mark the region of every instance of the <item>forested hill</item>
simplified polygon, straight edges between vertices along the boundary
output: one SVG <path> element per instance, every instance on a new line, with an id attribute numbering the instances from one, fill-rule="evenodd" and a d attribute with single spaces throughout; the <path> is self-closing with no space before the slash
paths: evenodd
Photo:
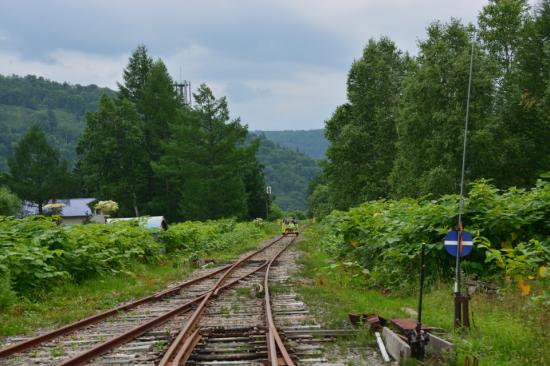
<path id="1" fill-rule="evenodd" d="M 12 147 L 28 129 L 31 124 L 37 123 L 48 136 L 51 144 L 61 151 L 61 156 L 73 164 L 75 160 L 75 147 L 85 125 L 85 113 L 97 110 L 100 96 L 104 94 L 114 95 L 113 91 L 107 88 L 101 88 L 95 85 L 84 86 L 59 83 L 42 78 L 30 75 L 24 77 L 0 75 L 0 172 L 7 170 L 6 157 L 12 153 Z"/>
<path id="2" fill-rule="evenodd" d="M 255 131 L 256 134 L 263 134 L 268 139 L 282 146 L 290 149 L 299 151 L 308 156 L 315 159 L 324 159 L 329 143 L 325 137 L 323 129 L 315 129 L 311 130 L 304 130 L 264 131 Z"/>
<path id="3" fill-rule="evenodd" d="M 33 123 L 37 123 L 46 134 L 50 142 L 72 166 L 76 160 L 75 148 L 85 126 L 85 116 L 87 112 L 97 111 L 101 94 L 115 95 L 115 92 L 107 88 L 100 88 L 94 85 L 84 86 L 59 83 L 35 76 L 0 76 L 0 173 L 7 170 L 6 158 L 12 153 L 13 146 L 26 132 Z M 298 209 L 307 210 L 307 191 L 309 182 L 320 170 L 317 163 L 311 158 L 297 151 L 294 146 L 300 145 L 313 147 L 319 145 L 312 136 L 322 136 L 322 130 L 312 131 L 297 131 L 297 136 L 293 136 L 292 131 L 265 132 L 282 140 L 280 145 L 262 137 L 258 157 L 265 167 L 266 182 L 272 186 L 277 205 L 286 210 Z M 324 151 L 316 156 L 324 155 Z M 286 147 L 289 143 L 291 148 Z"/>
<path id="4" fill-rule="evenodd" d="M 260 145 L 257 158 L 265 167 L 264 171 L 266 184 L 272 186 L 272 193 L 275 198 L 275 202 L 284 210 L 305 210 L 309 207 L 307 201 L 309 182 L 321 172 L 319 162 L 297 151 L 282 146 L 267 139 L 264 135 L 255 133 L 255 136 L 260 137 Z"/>

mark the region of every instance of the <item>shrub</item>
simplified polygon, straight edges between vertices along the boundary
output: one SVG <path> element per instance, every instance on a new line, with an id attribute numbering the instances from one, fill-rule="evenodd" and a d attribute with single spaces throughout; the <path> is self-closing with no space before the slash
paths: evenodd
<path id="1" fill-rule="evenodd" d="M 12 290 L 10 278 L 8 273 L 0 273 L 0 310 L 5 310 L 7 309 L 16 302 L 16 293 Z"/>
<path id="2" fill-rule="evenodd" d="M 244 222 L 238 223 L 234 220 L 228 219 L 222 220 L 201 222 L 195 221 L 189 221 L 171 225 L 169 229 L 159 234 L 159 241 L 165 245 L 167 253 L 178 252 L 188 255 L 192 259 L 193 259 L 216 250 L 221 250 L 233 247 L 247 238 L 260 238 L 263 232 L 264 225 L 257 222 Z"/>
<path id="3" fill-rule="evenodd" d="M 17 292 L 24 293 L 35 288 L 47 288 L 62 280 L 70 280 L 79 281 L 94 275 L 116 272 L 124 269 L 133 261 L 152 261 L 160 258 L 161 245 L 152 238 L 147 230 L 132 222 L 123 222 L 110 225 L 94 224 L 65 227 L 56 225 L 54 217 L 34 216 L 21 219 L 0 216 L 0 271 L 9 271 Z"/>
<path id="4" fill-rule="evenodd" d="M 328 252 L 340 259 L 349 258 L 370 271 L 369 284 L 395 289 L 409 287 L 410 281 L 415 281 L 421 244 L 426 246 L 427 279 L 452 278 L 455 259 L 445 252 L 442 242 L 446 233 L 456 225 L 458 199 L 457 195 L 446 195 L 436 200 L 422 199 L 380 200 L 367 202 L 346 212 L 334 212 L 323 221 L 328 234 L 322 244 Z M 474 235 L 474 249 L 464 262 L 463 270 L 471 276 L 498 277 L 508 274 L 531 276 L 542 266 L 546 266 L 550 261 L 550 182 L 539 181 L 531 190 L 512 188 L 502 192 L 484 180 L 474 182 L 465 201 L 464 226 L 466 230 Z"/>
<path id="5" fill-rule="evenodd" d="M 14 216 L 20 211 L 21 207 L 21 202 L 17 195 L 12 192 L 6 187 L 0 187 L 0 215 L 10 216 Z"/>

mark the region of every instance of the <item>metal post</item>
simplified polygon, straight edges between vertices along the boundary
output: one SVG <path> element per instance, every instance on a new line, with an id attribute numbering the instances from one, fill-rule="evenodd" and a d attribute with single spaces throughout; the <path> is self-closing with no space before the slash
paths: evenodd
<path id="1" fill-rule="evenodd" d="M 471 49 L 467 95 L 463 145 L 463 152 L 461 173 L 460 190 L 459 210 L 458 219 L 458 228 L 459 232 L 457 253 L 455 267 L 455 284 L 454 291 L 455 295 L 454 308 L 454 322 L 455 328 L 463 326 L 462 317 L 462 302 L 460 274 L 461 271 L 460 266 L 460 259 L 462 252 L 462 234 L 463 230 L 462 219 L 464 200 L 463 196 L 464 192 L 464 181 L 466 157 L 467 137 L 470 100 L 472 76 L 473 62 L 476 39 L 476 34 L 474 31 Z"/>
<path id="2" fill-rule="evenodd" d="M 418 335 L 421 331 L 422 315 L 422 306 L 423 292 L 425 272 L 425 262 L 424 264 L 425 247 L 423 243 L 421 247 L 420 264 L 420 286 L 419 290 L 418 311 L 418 316 L 417 325 L 416 329 Z"/>
<path id="3" fill-rule="evenodd" d="M 420 271 L 419 275 L 420 279 L 419 293 L 418 310 L 418 318 L 416 327 L 415 331 L 409 331 L 408 338 L 411 349 L 411 355 L 419 360 L 423 360 L 425 356 L 425 348 L 426 344 L 429 340 L 428 335 L 422 333 L 421 325 L 422 323 L 422 303 L 424 282 L 425 268 L 424 258 L 425 254 L 425 247 L 423 243 L 421 247 L 420 264 Z"/>

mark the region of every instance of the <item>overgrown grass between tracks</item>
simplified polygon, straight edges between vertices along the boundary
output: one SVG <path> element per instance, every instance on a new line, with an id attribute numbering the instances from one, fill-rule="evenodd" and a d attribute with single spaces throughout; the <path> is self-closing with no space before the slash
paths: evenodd
<path id="1" fill-rule="evenodd" d="M 547 308 L 536 305 L 527 298 L 521 296 L 515 287 L 503 288 L 496 294 L 474 294 L 470 305 L 473 312 L 473 326 L 471 330 L 460 334 L 452 332 L 452 314 L 453 310 L 452 285 L 448 283 L 439 283 L 430 287 L 424 297 L 423 318 L 427 324 L 447 330 L 457 346 L 457 365 L 463 365 L 465 355 L 479 355 L 482 365 L 505 365 L 509 366 L 546 365 L 550 364 L 550 349 L 547 343 L 547 330 L 550 326 L 550 320 L 547 315 Z M 348 326 L 348 313 L 375 313 L 388 319 L 395 318 L 411 318 L 402 309 L 406 307 L 416 309 L 418 297 L 411 295 L 383 293 L 377 290 L 369 289 L 363 279 L 354 270 L 336 262 L 323 251 L 319 245 L 323 234 L 318 226 L 311 226 L 306 231 L 298 247 L 304 252 L 301 262 L 302 266 L 301 276 L 306 280 L 299 290 L 308 304 L 316 309 L 329 327 Z M 371 338 L 364 341 L 373 343 Z M 418 278 L 414 272 L 410 276 Z M 442 363 L 449 364 L 450 360 Z"/>
<path id="2" fill-rule="evenodd" d="M 278 234 L 278 226 L 270 223 L 262 224 L 262 228 L 249 237 L 242 235 L 247 230 L 227 230 L 227 234 L 217 235 L 216 241 L 211 240 L 215 235 L 204 235 L 201 223 L 186 223 L 175 226 L 171 233 L 174 243 L 182 238 L 181 233 L 193 231 L 193 245 L 180 248 L 171 248 L 159 261 L 145 262 L 134 260 L 125 265 L 124 270 L 106 275 L 96 275 L 78 282 L 66 280 L 56 282 L 56 286 L 33 290 L 29 295 L 16 295 L 12 292 L 5 302 L 6 306 L 0 310 L 0 336 L 6 336 L 25 333 L 30 334 L 37 329 L 47 327 L 54 328 L 83 318 L 113 307 L 121 303 L 152 294 L 165 287 L 170 283 L 184 279 L 206 261 L 221 262 L 228 260 L 256 247 L 259 241 Z M 0 291 L 11 289 L 5 284 L 0 283 Z"/>

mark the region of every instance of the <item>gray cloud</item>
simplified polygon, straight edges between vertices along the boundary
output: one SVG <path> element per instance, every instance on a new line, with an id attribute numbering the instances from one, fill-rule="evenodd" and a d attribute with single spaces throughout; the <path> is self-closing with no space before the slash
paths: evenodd
<path id="1" fill-rule="evenodd" d="M 344 102 L 346 74 L 353 59 L 360 57 L 362 48 L 370 37 L 390 36 L 402 49 L 415 53 L 417 40 L 425 36 L 425 27 L 434 19 L 447 20 L 451 15 L 473 22 L 486 0 L 465 0 L 461 2 L 436 0 L 352 0 L 340 1 L 318 0 L 276 0 L 144 1 L 120 0 L 116 1 L 24 0 L 14 1 L 0 0 L 0 74 L 38 74 L 55 80 L 115 87 L 130 52 L 140 43 L 147 45 L 152 56 L 163 58 L 175 79 L 190 79 L 195 86 L 205 81 L 219 96 L 227 95 L 233 115 L 238 116 L 253 129 L 297 129 L 320 128 L 338 104 Z"/>

